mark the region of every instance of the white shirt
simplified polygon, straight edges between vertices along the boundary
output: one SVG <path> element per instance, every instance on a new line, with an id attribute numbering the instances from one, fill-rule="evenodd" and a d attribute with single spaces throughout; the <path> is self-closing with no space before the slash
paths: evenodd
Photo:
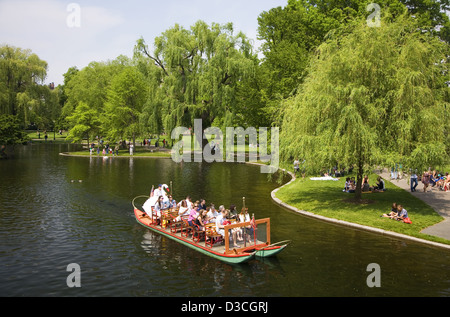
<path id="1" fill-rule="evenodd" d="M 160 196 L 164 196 L 164 193 L 162 189 L 156 188 L 158 189 L 154 190 L 154 196 L 158 197 Z"/>
<path id="2" fill-rule="evenodd" d="M 243 215 L 241 214 L 239 214 L 240 223 L 241 222 L 250 222 L 250 216 L 248 213 Z"/>
<path id="3" fill-rule="evenodd" d="M 179 216 L 184 216 L 189 215 L 189 213 L 190 209 L 185 207 L 180 206 L 179 211 Z"/>
<path id="4" fill-rule="evenodd" d="M 224 229 L 219 227 L 219 226 L 223 225 L 223 215 L 221 214 L 219 214 L 216 219 L 216 223 L 215 221 L 216 227 L 216 231 L 221 234 L 224 232 Z"/>
<path id="5" fill-rule="evenodd" d="M 207 217 L 211 219 L 212 218 L 216 218 L 220 215 L 219 214 L 214 208 L 214 210 L 210 210 L 207 214 Z"/>

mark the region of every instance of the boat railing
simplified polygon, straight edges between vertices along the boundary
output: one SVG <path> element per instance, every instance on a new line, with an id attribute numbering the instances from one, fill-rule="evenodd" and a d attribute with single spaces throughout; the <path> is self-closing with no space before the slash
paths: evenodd
<path id="1" fill-rule="evenodd" d="M 271 245 L 270 228 L 270 218 L 261 219 L 255 220 L 254 225 L 250 222 L 239 222 L 232 224 L 224 226 L 225 238 L 224 236 L 225 244 L 225 253 L 230 254 L 244 252 L 252 252 L 255 248 L 259 248 L 264 247 Z M 232 237 L 232 229 L 236 228 L 241 228 L 244 236 L 243 239 L 243 243 L 240 243 L 239 247 L 230 247 L 230 237 Z M 250 237 L 251 243 L 247 242 L 248 234 Z"/>

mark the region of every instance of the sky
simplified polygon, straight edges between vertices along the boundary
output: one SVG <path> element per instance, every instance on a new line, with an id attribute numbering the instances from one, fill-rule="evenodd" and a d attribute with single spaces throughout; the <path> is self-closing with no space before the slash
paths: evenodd
<path id="1" fill-rule="evenodd" d="M 48 69 L 46 83 L 63 84 L 63 74 L 71 67 L 75 66 L 79 69 L 86 67 L 90 62 L 112 60 L 121 55 L 132 57 L 134 45 L 142 36 L 152 50 L 154 38 L 177 23 L 187 29 L 197 21 L 202 20 L 209 24 L 214 22 L 222 24 L 233 22 L 235 32 L 243 31 L 253 41 L 256 48 L 261 44 L 257 39 L 258 17 L 261 13 L 275 7 L 286 6 L 287 0 L 135 0 L 82 0 L 78 1 L 48 0 L 0 0 L 0 45 L 7 45 L 30 50 L 48 63 Z"/>

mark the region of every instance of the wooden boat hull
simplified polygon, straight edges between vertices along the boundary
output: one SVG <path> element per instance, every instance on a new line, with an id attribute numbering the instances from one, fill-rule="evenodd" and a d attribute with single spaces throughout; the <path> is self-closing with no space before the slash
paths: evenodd
<path id="1" fill-rule="evenodd" d="M 255 255 L 257 257 L 264 258 L 273 257 L 275 256 L 284 250 L 287 246 L 287 243 L 286 245 L 263 249 L 257 251 Z"/>
<path id="2" fill-rule="evenodd" d="M 236 254 L 228 254 L 217 252 L 212 249 L 197 243 L 193 242 L 192 239 L 185 238 L 177 234 L 173 234 L 173 233 L 158 226 L 152 224 L 150 219 L 140 217 L 145 213 L 136 208 L 135 207 L 134 211 L 137 222 L 146 228 L 151 230 L 177 242 L 178 242 L 199 252 L 206 255 L 221 261 L 231 264 L 239 264 L 247 262 L 255 258 L 256 251 L 252 252 L 244 252 Z"/>

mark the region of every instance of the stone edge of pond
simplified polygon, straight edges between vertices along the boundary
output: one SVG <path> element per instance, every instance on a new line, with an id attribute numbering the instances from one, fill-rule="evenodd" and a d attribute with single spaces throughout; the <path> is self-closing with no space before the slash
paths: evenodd
<path id="1" fill-rule="evenodd" d="M 274 202 L 283 207 L 290 210 L 307 217 L 314 218 L 326 222 L 331 223 L 342 226 L 350 227 L 354 229 L 358 229 L 378 234 L 392 237 L 404 240 L 410 240 L 416 242 L 450 250 L 450 245 L 448 245 L 411 236 L 377 228 L 371 227 L 349 222 L 331 218 L 326 217 L 319 215 L 306 211 L 301 210 L 285 203 L 283 201 L 276 197 L 276 193 L 281 189 L 293 183 L 296 179 L 295 175 L 291 172 L 281 169 L 290 175 L 292 179 L 287 183 L 271 192 L 271 197 Z"/>

